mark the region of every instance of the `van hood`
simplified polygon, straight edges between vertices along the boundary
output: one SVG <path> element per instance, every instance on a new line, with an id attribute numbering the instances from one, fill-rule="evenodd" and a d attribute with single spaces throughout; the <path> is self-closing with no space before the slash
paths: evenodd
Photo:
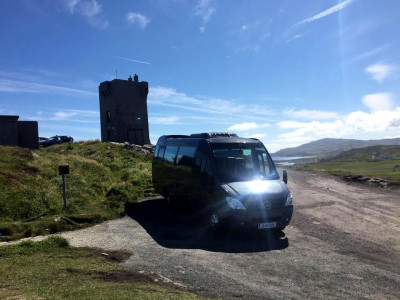
<path id="1" fill-rule="evenodd" d="M 287 186 L 280 180 L 254 180 L 256 181 L 240 182 L 235 182 L 224 184 L 221 187 L 229 194 L 233 197 L 238 198 L 247 209 L 249 206 L 258 205 L 256 202 L 262 202 L 264 206 L 264 204 L 267 199 L 272 205 L 271 209 L 276 209 L 283 206 L 287 197 L 290 192 Z"/>
<path id="2" fill-rule="evenodd" d="M 277 195 L 281 194 L 286 197 L 289 191 L 285 184 L 280 180 L 253 180 L 255 181 L 240 182 L 236 182 L 228 183 L 221 186 L 233 196 L 243 196 L 253 194 L 273 194 Z"/>

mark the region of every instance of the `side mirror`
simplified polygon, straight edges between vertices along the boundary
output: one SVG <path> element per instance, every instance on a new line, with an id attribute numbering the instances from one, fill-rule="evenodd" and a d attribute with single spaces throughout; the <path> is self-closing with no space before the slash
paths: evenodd
<path id="1" fill-rule="evenodd" d="M 286 185 L 288 180 L 287 175 L 287 171 L 285 170 L 283 170 L 283 181 Z"/>

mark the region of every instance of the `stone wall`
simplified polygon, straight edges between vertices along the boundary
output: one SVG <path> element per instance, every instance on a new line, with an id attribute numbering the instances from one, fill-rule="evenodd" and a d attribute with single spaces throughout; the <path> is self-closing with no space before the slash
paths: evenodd
<path id="1" fill-rule="evenodd" d="M 38 149 L 38 123 L 35 121 L 18 121 L 19 116 L 0 115 L 0 145 L 9 146 L 18 146 L 27 148 Z"/>
<path id="2" fill-rule="evenodd" d="M 18 128 L 18 146 L 26 148 L 36 149 L 39 147 L 38 138 L 38 122 L 34 121 L 19 121 L 17 122 Z"/>

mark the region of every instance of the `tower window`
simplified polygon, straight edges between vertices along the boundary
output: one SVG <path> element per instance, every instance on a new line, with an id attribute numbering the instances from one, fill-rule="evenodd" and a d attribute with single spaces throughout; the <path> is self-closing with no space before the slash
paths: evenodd
<path id="1" fill-rule="evenodd" d="M 108 111 L 106 113 L 106 120 L 107 122 L 111 122 L 111 113 L 112 112 Z"/>

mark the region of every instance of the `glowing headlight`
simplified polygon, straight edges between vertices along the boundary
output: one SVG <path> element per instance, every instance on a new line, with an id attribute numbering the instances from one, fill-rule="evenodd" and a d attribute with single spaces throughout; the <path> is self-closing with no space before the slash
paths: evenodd
<path id="1" fill-rule="evenodd" d="M 235 209 L 241 210 L 245 210 L 245 208 L 241 202 L 241 201 L 236 198 L 232 197 L 227 197 L 225 198 L 230 208 Z"/>
<path id="2" fill-rule="evenodd" d="M 293 205 L 293 198 L 291 193 L 289 193 L 286 200 L 285 206 Z"/>

